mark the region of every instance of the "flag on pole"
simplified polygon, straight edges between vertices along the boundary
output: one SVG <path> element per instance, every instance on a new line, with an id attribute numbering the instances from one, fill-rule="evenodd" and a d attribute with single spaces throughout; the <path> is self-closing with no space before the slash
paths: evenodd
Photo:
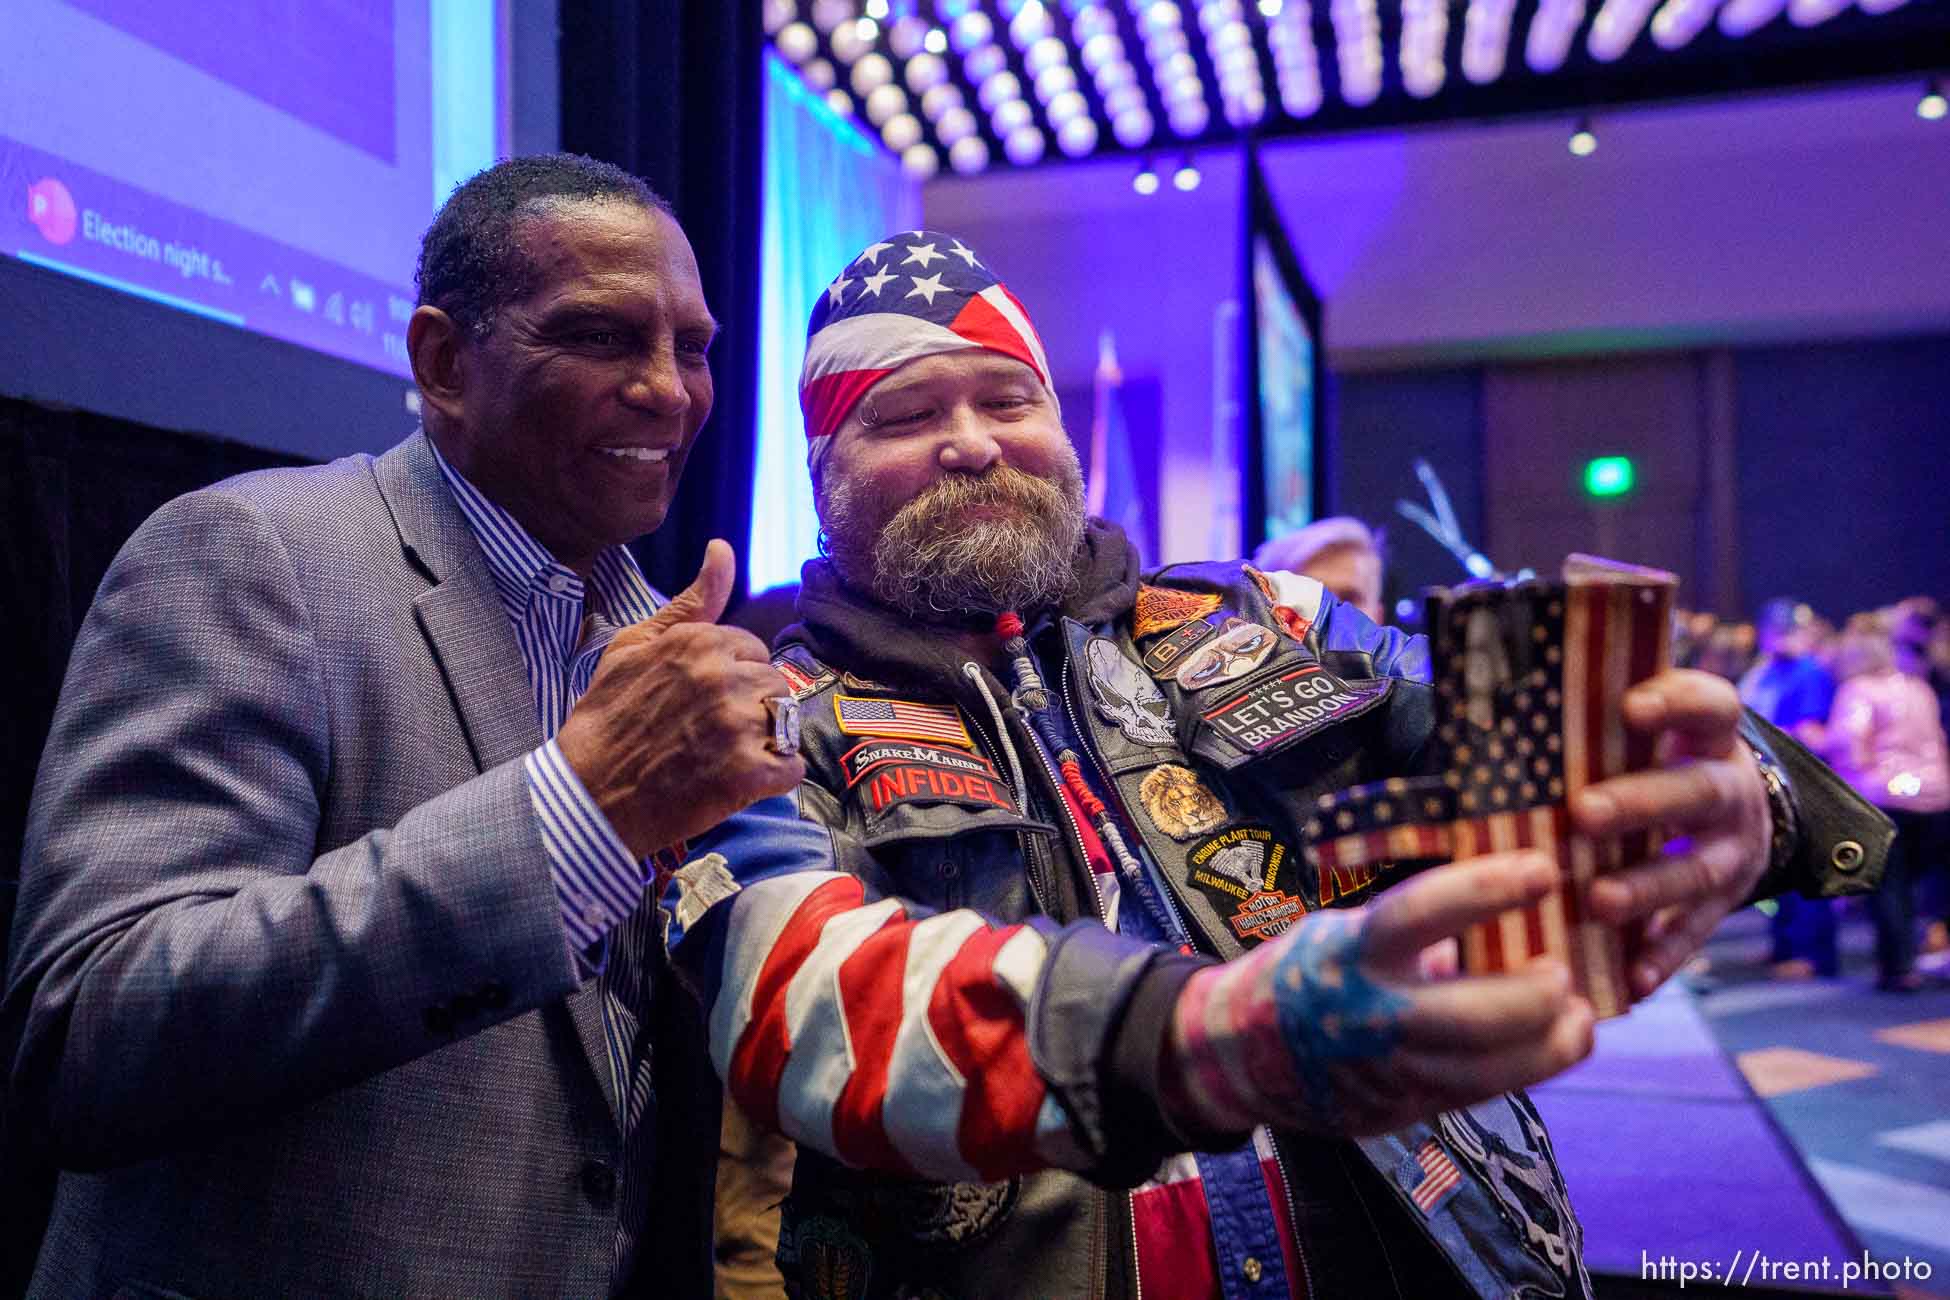
<path id="1" fill-rule="evenodd" d="M 1122 375 L 1117 363 L 1113 333 L 1107 329 L 1100 334 L 1098 364 L 1095 372 L 1090 457 L 1087 473 L 1086 505 L 1088 513 L 1120 526 L 1141 555 L 1147 534 L 1146 512 L 1140 489 L 1131 438 L 1121 395 Z"/>

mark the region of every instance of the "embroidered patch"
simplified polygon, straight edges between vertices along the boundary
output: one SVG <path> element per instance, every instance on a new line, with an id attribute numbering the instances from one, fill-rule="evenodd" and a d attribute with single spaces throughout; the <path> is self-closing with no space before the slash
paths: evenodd
<path id="1" fill-rule="evenodd" d="M 729 870 L 727 861 L 720 853 L 709 853 L 684 865 L 673 874 L 679 891 L 675 912 L 675 920 L 687 931 L 716 903 L 735 894 L 741 887 Z"/>
<path id="2" fill-rule="evenodd" d="M 791 645 L 782 650 L 772 660 L 773 667 L 787 680 L 794 698 L 802 700 L 833 681 L 835 676 L 816 660 L 803 646 Z"/>
<path id="3" fill-rule="evenodd" d="M 1254 583 L 1269 604 L 1276 604 L 1280 602 L 1272 582 L 1266 574 L 1249 564 L 1243 567 L 1245 573 Z"/>
<path id="4" fill-rule="evenodd" d="M 1262 683 L 1200 715 L 1221 735 L 1247 753 L 1268 753 L 1313 734 L 1330 725 L 1361 714 L 1383 699 L 1393 684 L 1388 678 L 1347 682 L 1317 665 L 1305 666 Z"/>
<path id="5" fill-rule="evenodd" d="M 1143 663 L 1146 669 L 1155 676 L 1163 676 L 1185 655 L 1195 649 L 1216 634 L 1217 628 L 1204 618 L 1186 623 L 1170 634 L 1157 641 L 1143 656 Z"/>
<path id="6" fill-rule="evenodd" d="M 823 1215 L 803 1220 L 792 1235 L 792 1258 L 787 1259 L 782 1240 L 779 1263 L 789 1277 L 791 1265 L 796 1263 L 799 1283 L 805 1295 L 816 1300 L 865 1300 L 871 1279 L 871 1256 L 866 1242 L 839 1219 Z"/>
<path id="7" fill-rule="evenodd" d="M 1202 783 L 1193 770 L 1174 764 L 1164 764 L 1150 770 L 1141 781 L 1139 791 L 1142 807 L 1154 824 L 1174 840 L 1188 840 L 1215 830 L 1225 822 L 1227 814 L 1221 799 Z"/>
<path id="8" fill-rule="evenodd" d="M 1311 627 L 1312 620 L 1290 606 L 1278 604 L 1273 611 L 1284 632 L 1295 641 L 1303 641 Z"/>
<path id="9" fill-rule="evenodd" d="M 1196 845 L 1188 854 L 1189 882 L 1207 896 L 1244 946 L 1250 947 L 1282 933 L 1306 913 L 1304 899 L 1284 889 L 1292 870 L 1292 855 L 1267 827 L 1249 825 L 1229 828 Z"/>
<path id="10" fill-rule="evenodd" d="M 956 707 L 952 705 L 933 705 L 907 701 L 836 695 L 834 701 L 837 722 L 842 732 L 851 735 L 943 742 L 973 749 L 973 743 Z"/>
<path id="11" fill-rule="evenodd" d="M 1096 711 L 1119 728 L 1129 742 L 1149 747 L 1163 747 L 1173 743 L 1168 704 L 1158 686 L 1108 638 L 1092 637 L 1085 645 L 1083 655 L 1086 678 Z"/>
<path id="12" fill-rule="evenodd" d="M 1170 630 L 1190 621 L 1202 619 L 1220 608 L 1221 596 L 1211 593 L 1198 593 L 1140 584 L 1134 606 L 1133 637 L 1139 639 Z"/>
<path id="13" fill-rule="evenodd" d="M 1461 1171 L 1446 1151 L 1433 1139 L 1428 1139 L 1411 1155 L 1404 1155 L 1397 1177 L 1415 1205 L 1426 1216 L 1431 1215 L 1462 1182 Z"/>
<path id="14" fill-rule="evenodd" d="M 1216 638 L 1201 646 L 1186 659 L 1175 675 L 1178 685 L 1189 691 L 1196 691 L 1243 677 L 1261 665 L 1273 651 L 1277 636 L 1269 629 L 1236 617 L 1228 619 Z"/>
<path id="15" fill-rule="evenodd" d="M 979 754 L 906 741 L 881 739 L 865 741 L 842 756 L 841 763 L 848 791 L 862 786 L 857 796 L 868 815 L 877 817 L 896 804 L 907 802 L 951 802 L 979 808 L 998 807 L 1013 812 L 1018 810 L 1013 794 L 992 763 Z"/>
<path id="16" fill-rule="evenodd" d="M 841 674 L 840 680 L 842 685 L 851 690 L 860 691 L 882 692 L 893 689 L 883 684 L 863 677 L 849 671 Z"/>

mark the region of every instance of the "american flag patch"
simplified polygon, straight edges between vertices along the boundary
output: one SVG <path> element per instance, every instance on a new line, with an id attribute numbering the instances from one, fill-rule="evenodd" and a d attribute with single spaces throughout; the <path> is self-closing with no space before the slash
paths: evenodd
<path id="1" fill-rule="evenodd" d="M 1425 1216 L 1431 1214 L 1448 1193 L 1460 1184 L 1461 1172 L 1449 1155 L 1435 1140 L 1429 1139 L 1415 1152 L 1413 1172 L 1415 1180 L 1410 1189 L 1411 1199 Z"/>
<path id="2" fill-rule="evenodd" d="M 838 695 L 833 699 L 837 720 L 842 732 L 850 735 L 897 738 L 948 743 L 973 749 L 973 743 L 957 709 L 951 705 L 931 705 L 907 701 Z"/>

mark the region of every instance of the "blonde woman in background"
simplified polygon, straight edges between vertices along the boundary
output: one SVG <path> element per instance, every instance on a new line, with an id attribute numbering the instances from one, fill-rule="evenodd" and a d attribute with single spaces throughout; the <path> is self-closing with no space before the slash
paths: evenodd
<path id="1" fill-rule="evenodd" d="M 1825 739 L 1826 755 L 1836 771 L 1895 822 L 1898 837 L 1881 888 L 1868 900 L 1876 932 L 1879 990 L 1912 993 L 1923 985 L 1916 968 L 1914 881 L 1943 864 L 1950 847 L 1950 762 L 1937 699 L 1924 677 L 1921 658 L 1909 643 L 1893 643 L 1886 621 L 1873 613 L 1853 616 L 1842 634 L 1836 657 L 1838 687 Z"/>

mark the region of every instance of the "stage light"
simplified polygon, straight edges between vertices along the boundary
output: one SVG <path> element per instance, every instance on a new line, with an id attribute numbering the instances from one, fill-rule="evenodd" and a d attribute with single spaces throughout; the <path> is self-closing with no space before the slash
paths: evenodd
<path id="1" fill-rule="evenodd" d="M 864 109 L 868 119 L 874 126 L 883 126 L 894 117 L 905 114 L 908 106 L 907 95 L 896 85 L 890 83 L 876 87 L 865 96 Z"/>
<path id="2" fill-rule="evenodd" d="M 1038 99 L 1047 105 L 1062 95 L 1075 93 L 1078 83 L 1075 71 L 1066 64 L 1044 68 L 1035 78 L 1033 88 Z"/>
<path id="3" fill-rule="evenodd" d="M 1140 106 L 1115 114 L 1112 121 L 1113 132 L 1119 143 L 1128 148 L 1138 148 L 1150 142 L 1155 132 L 1155 123 L 1148 110 Z"/>
<path id="4" fill-rule="evenodd" d="M 1084 157 L 1091 153 L 1100 138 L 1096 122 L 1088 115 L 1072 118 L 1059 125 L 1057 132 L 1059 146 L 1065 154 L 1071 157 Z"/>
<path id="5" fill-rule="evenodd" d="M 1042 130 L 1034 125 L 1023 125 L 1008 131 L 1005 140 L 1005 151 L 1011 162 L 1022 167 L 1037 163 L 1045 153 L 1046 143 Z"/>
<path id="6" fill-rule="evenodd" d="M 863 9 L 865 16 L 878 20 L 883 20 L 888 16 L 889 10 L 888 0 L 866 0 Z"/>
<path id="7" fill-rule="evenodd" d="M 806 84 L 813 89 L 822 92 L 832 88 L 836 82 L 836 72 L 833 66 L 827 59 L 816 58 L 811 60 L 802 67 L 800 75 Z"/>
<path id="8" fill-rule="evenodd" d="M 1067 67 L 1067 49 L 1060 38 L 1052 36 L 1039 39 L 1024 52 L 1024 66 L 1033 80 L 1052 68 Z"/>
<path id="9" fill-rule="evenodd" d="M 859 12 L 852 0 L 814 0 L 811 9 L 812 24 L 822 32 L 831 33 L 855 18 Z"/>
<path id="10" fill-rule="evenodd" d="M 1588 495 L 1594 498 L 1609 498 L 1623 496 L 1632 489 L 1635 481 L 1635 470 L 1631 458 L 1623 456 L 1606 456 L 1589 459 L 1584 468 L 1584 486 Z"/>
<path id="11" fill-rule="evenodd" d="M 1636 40 L 1648 17 L 1654 0 L 1605 0 L 1593 21 L 1586 42 L 1587 52 L 1600 62 L 1612 62 L 1622 56 Z"/>
<path id="12" fill-rule="evenodd" d="M 945 61 L 938 56 L 923 51 L 916 54 L 906 62 L 903 72 L 904 78 L 910 90 L 918 94 L 925 94 L 932 89 L 947 83 L 949 75 Z"/>
<path id="13" fill-rule="evenodd" d="M 1173 131 L 1181 137 L 1190 138 L 1200 134 L 1209 126 L 1210 114 L 1203 100 L 1198 99 L 1171 106 L 1168 119 Z"/>
<path id="14" fill-rule="evenodd" d="M 986 168 L 990 160 L 990 152 L 986 143 L 978 136 L 971 135 L 957 141 L 950 149 L 949 161 L 954 170 L 965 175 L 978 173 Z"/>
<path id="15" fill-rule="evenodd" d="M 939 157 L 935 149 L 924 143 L 909 146 L 901 155 L 901 162 L 904 173 L 915 180 L 924 181 L 937 174 L 940 164 Z"/>
<path id="16" fill-rule="evenodd" d="M 876 42 L 879 36 L 880 29 L 877 21 L 870 17 L 863 17 L 854 22 L 854 31 L 865 44 L 872 44 Z"/>
<path id="17" fill-rule="evenodd" d="M 1255 88 L 1235 97 L 1228 97 L 1225 102 L 1225 111 L 1228 122 L 1234 126 L 1241 129 L 1255 125 L 1263 119 L 1266 107 L 1265 95 L 1259 89 Z"/>
<path id="18" fill-rule="evenodd" d="M 948 39 L 945 33 L 938 28 L 928 30 L 923 43 L 926 51 L 938 55 L 945 53 L 948 48 Z"/>
<path id="19" fill-rule="evenodd" d="M 944 22 L 951 22 L 977 7 L 978 0 L 936 0 L 935 9 L 938 18 Z"/>
<path id="20" fill-rule="evenodd" d="M 921 52 L 930 28 L 926 21 L 910 14 L 899 18 L 888 30 L 888 44 L 891 51 L 901 59 L 911 59 Z"/>
<path id="21" fill-rule="evenodd" d="M 1717 23 L 1724 34 L 1735 37 L 1743 36 L 1767 24 L 1777 17 L 1786 6 L 1786 0 L 1729 0 L 1718 14 Z"/>
<path id="22" fill-rule="evenodd" d="M 964 106 L 964 96 L 959 86 L 946 82 L 935 85 L 924 92 L 921 98 L 923 113 L 932 121 L 940 121 L 949 110 Z"/>
<path id="23" fill-rule="evenodd" d="M 909 113 L 899 112 L 887 118 L 881 125 L 882 139 L 890 150 L 899 153 L 920 141 L 923 131 L 919 120 Z"/>
<path id="24" fill-rule="evenodd" d="M 1178 29 L 1182 24 L 1182 16 L 1174 0 L 1153 0 L 1144 9 L 1140 22 L 1141 28 L 1147 33 L 1159 33 Z"/>
<path id="25" fill-rule="evenodd" d="M 1807 27 L 1818 25 L 1836 16 L 1850 5 L 1851 0 L 1789 0 L 1788 15 L 1790 22 L 1796 26 Z"/>
<path id="26" fill-rule="evenodd" d="M 1191 192 L 1198 187 L 1202 178 L 1199 170 L 1188 155 L 1173 174 L 1173 186 L 1181 192 Z"/>
<path id="27" fill-rule="evenodd" d="M 852 97 L 843 89 L 837 87 L 827 91 L 824 98 L 827 105 L 833 112 L 842 117 L 852 117 L 854 113 L 854 103 Z"/>
<path id="28" fill-rule="evenodd" d="M 1078 57 L 1086 70 L 1094 73 L 1107 64 L 1122 57 L 1124 49 L 1121 39 L 1115 34 L 1106 32 L 1091 36 L 1082 43 Z"/>
<path id="29" fill-rule="evenodd" d="M 1029 105 L 1020 98 L 999 103 L 991 115 L 991 123 L 997 136 L 1006 137 L 1011 133 L 1033 122 L 1033 113 Z"/>
<path id="30" fill-rule="evenodd" d="M 979 10 L 971 10 L 955 20 L 950 29 L 950 38 L 955 48 L 965 54 L 990 42 L 994 34 L 993 24 L 986 13 Z"/>
<path id="31" fill-rule="evenodd" d="M 1136 193 L 1147 196 L 1155 194 L 1159 188 L 1160 180 L 1152 164 L 1147 159 L 1133 178 L 1132 187 Z"/>
<path id="32" fill-rule="evenodd" d="M 1915 110 L 1916 116 L 1923 120 L 1936 121 L 1944 119 L 1950 107 L 1938 81 L 1933 79 L 1928 83 L 1925 94 L 1918 101 Z"/>
<path id="33" fill-rule="evenodd" d="M 1598 141 L 1588 118 L 1581 118 L 1568 141 L 1568 149 L 1574 156 L 1585 157 L 1595 152 L 1598 146 Z"/>
<path id="34" fill-rule="evenodd" d="M 1121 59 L 1106 64 L 1097 70 L 1094 77 L 1099 93 L 1107 97 L 1124 88 L 1136 88 L 1137 78 L 1134 65 Z"/>
<path id="35" fill-rule="evenodd" d="M 974 116 L 966 107 L 956 106 L 945 110 L 936 123 L 936 135 L 941 142 L 951 147 L 976 133 L 978 126 Z"/>
<path id="36" fill-rule="evenodd" d="M 992 113 L 1003 103 L 1021 99 L 1021 87 L 1019 79 L 1011 72 L 1004 70 L 995 73 L 983 80 L 978 90 L 978 101 L 984 109 Z"/>
<path id="37" fill-rule="evenodd" d="M 1114 118 L 1136 111 L 1148 111 L 1146 98 L 1142 90 L 1133 84 L 1124 84 L 1106 91 L 1103 96 L 1106 111 Z"/>
<path id="38" fill-rule="evenodd" d="M 1115 35 L 1118 30 L 1117 20 L 1109 11 L 1100 5 L 1092 5 L 1078 11 L 1072 21 L 1072 33 L 1079 42 L 1087 43 L 1101 35 Z"/>
<path id="39" fill-rule="evenodd" d="M 763 11 L 763 27 L 768 36 L 775 36 L 786 25 L 795 20 L 797 13 L 796 0 L 764 0 Z"/>
<path id="40" fill-rule="evenodd" d="M 860 59 L 851 70 L 850 83 L 855 93 L 864 98 L 879 88 L 888 85 L 893 79 L 892 63 L 883 55 L 872 53 Z"/>
<path id="41" fill-rule="evenodd" d="M 1278 17 L 1282 11 L 1282 0 L 1258 0 L 1258 9 L 1262 16 L 1270 19 Z"/>
<path id="42" fill-rule="evenodd" d="M 1010 24 L 1010 37 L 1019 50 L 1026 50 L 1042 39 L 1051 35 L 1052 23 L 1049 14 L 1039 0 L 1031 0 L 1015 16 Z"/>
<path id="43" fill-rule="evenodd" d="M 781 55 L 795 65 L 802 64 L 818 51 L 818 36 L 810 26 L 802 22 L 792 22 L 783 27 L 774 40 Z"/>
<path id="44" fill-rule="evenodd" d="M 861 39 L 854 23 L 848 23 L 834 29 L 829 35 L 828 43 L 832 53 L 841 63 L 849 66 L 871 50 L 871 43 Z"/>
<path id="45" fill-rule="evenodd" d="M 970 84 L 978 86 L 990 77 L 1005 69 L 1007 65 L 1006 55 L 1000 46 L 990 43 L 964 55 L 963 71 Z"/>

